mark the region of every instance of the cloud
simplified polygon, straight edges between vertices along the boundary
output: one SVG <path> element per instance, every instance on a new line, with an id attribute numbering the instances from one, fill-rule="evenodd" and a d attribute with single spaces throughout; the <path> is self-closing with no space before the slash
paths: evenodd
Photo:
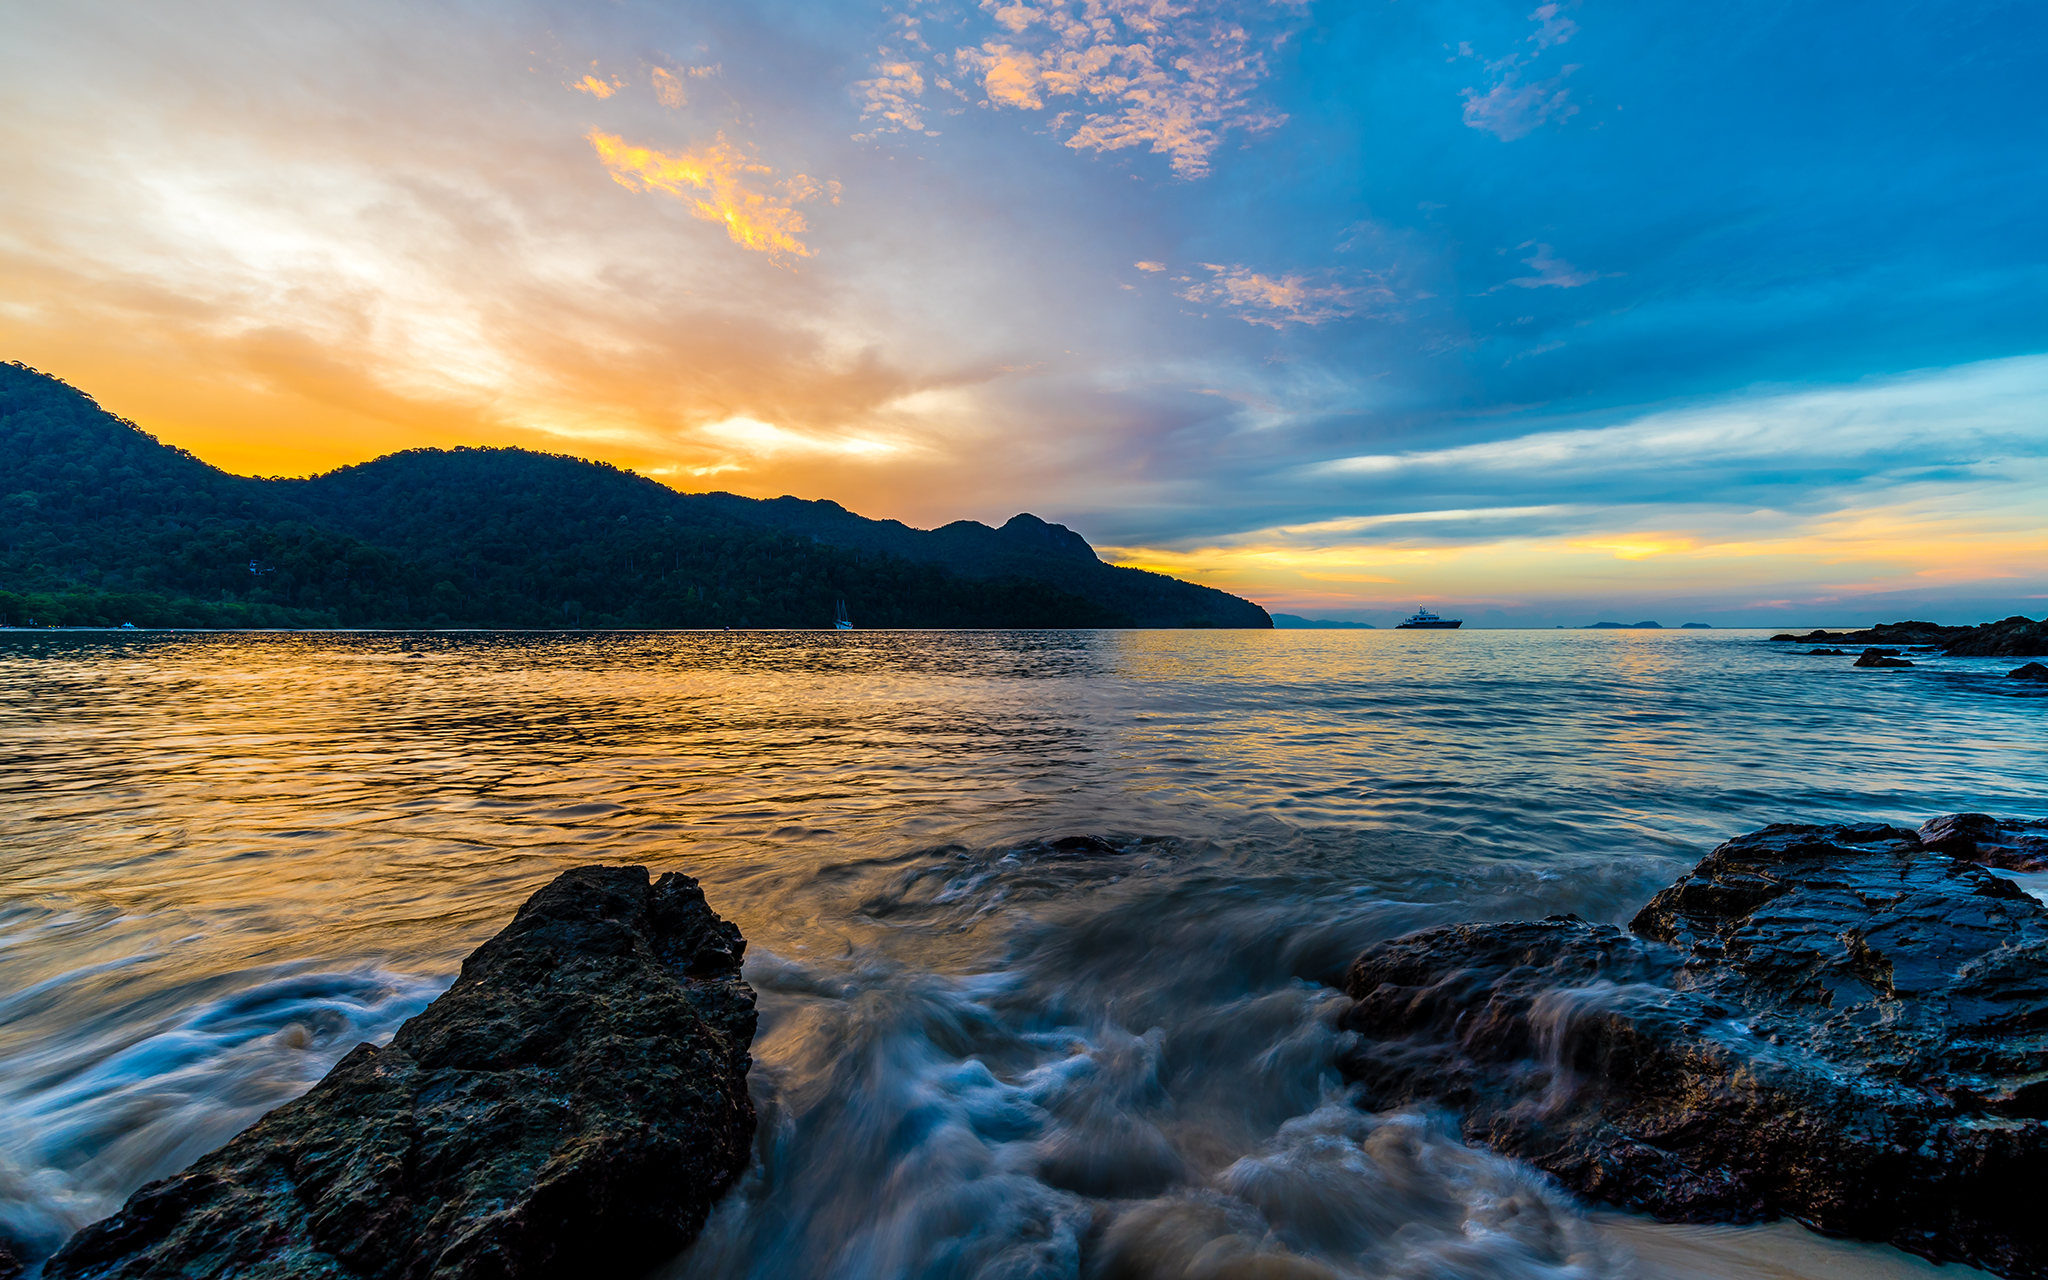
<path id="1" fill-rule="evenodd" d="M 1803 503 L 1826 503 L 1829 488 L 1883 488 L 1925 483 L 1932 469 L 1965 486 L 2005 482 L 2032 485 L 2029 468 L 2048 460 L 2040 404 L 2048 401 L 2048 357 L 2018 357 L 1925 374 L 1871 380 L 1850 386 L 1734 397 L 1714 405 L 1650 413 L 1619 425 L 1557 429 L 1443 449 L 1356 455 L 1314 465 L 1317 475 L 1365 478 L 1416 497 L 1447 488 L 1462 493 L 1481 491 L 1524 497 L 1565 492 L 1654 503 L 1723 501 L 1753 509 L 1761 492 L 1796 493 Z"/>
<path id="2" fill-rule="evenodd" d="M 1561 13 L 1562 5 L 1558 3 L 1547 3 L 1540 6 L 1529 15 L 1529 19 L 1540 24 L 1538 30 L 1527 38 L 1540 50 L 1567 42 L 1579 29 L 1576 23 Z"/>
<path id="3" fill-rule="evenodd" d="M 1561 122 L 1579 113 L 1579 107 L 1570 102 L 1569 91 L 1560 88 L 1564 75 L 1533 84 L 1518 84 L 1518 72 L 1510 71 L 1483 95 L 1470 86 L 1462 91 L 1466 101 L 1462 117 L 1467 127 L 1491 132 L 1504 141 L 1512 141 L 1526 136 L 1540 126 L 1551 121 Z"/>
<path id="4" fill-rule="evenodd" d="M 1138 269 L 1148 272 L 1156 273 L 1165 271 L 1166 267 L 1163 263 L 1155 261 L 1139 261 L 1133 264 Z"/>
<path id="5" fill-rule="evenodd" d="M 659 66 L 652 69 L 652 83 L 656 98 L 662 105 L 672 108 L 681 108 L 688 102 L 681 80 L 671 72 Z"/>
<path id="6" fill-rule="evenodd" d="M 1243 266 L 1204 263 L 1200 265 L 1212 275 L 1208 281 L 1193 281 L 1179 295 L 1188 301 L 1225 309 L 1246 322 L 1278 329 L 1288 324 L 1318 325 L 1356 315 L 1364 298 L 1392 296 L 1381 285 L 1364 288 L 1336 283 L 1314 283 L 1304 275 L 1267 276 Z"/>
<path id="7" fill-rule="evenodd" d="M 861 118 L 871 134 L 898 131 L 924 131 L 925 124 L 919 100 L 925 89 L 925 82 L 917 63 L 903 59 L 878 64 L 875 78 L 858 82 L 853 86 L 863 101 Z"/>
<path id="8" fill-rule="evenodd" d="M 1556 287 L 1569 289 L 1583 286 L 1601 278 L 1603 273 L 1582 271 L 1554 253 L 1549 244 L 1535 244 L 1535 255 L 1521 261 L 1537 270 L 1535 275 L 1512 278 L 1505 283 L 1525 288 Z M 1605 273 L 1612 276 L 1620 273 Z"/>
<path id="9" fill-rule="evenodd" d="M 1580 29 L 1576 23 L 1563 15 L 1560 3 L 1544 3 L 1527 16 L 1539 26 L 1525 41 L 1536 45 L 1536 55 L 1513 53 L 1485 65 L 1488 72 L 1499 76 L 1484 93 L 1473 87 L 1463 88 L 1465 126 L 1491 132 L 1505 142 L 1523 138 L 1545 123 L 1560 123 L 1579 113 L 1579 107 L 1571 101 L 1569 91 L 1561 87 L 1565 79 L 1580 67 L 1576 64 L 1563 66 L 1557 75 L 1538 81 L 1523 83 L 1524 70 L 1541 57 L 1543 51 L 1565 43 Z M 1469 43 L 1461 42 L 1458 57 L 1475 56 Z"/>
<path id="10" fill-rule="evenodd" d="M 982 6 L 1011 37 L 956 50 L 954 64 L 961 72 L 979 77 L 992 107 L 1043 111 L 1049 98 L 1084 98 L 1106 109 L 1086 111 L 1064 142 L 1071 148 L 1104 152 L 1142 146 L 1168 157 L 1173 172 L 1184 179 L 1205 176 L 1223 131 L 1234 128 L 1255 134 L 1279 127 L 1287 117 L 1255 100 L 1254 93 L 1267 74 L 1265 59 L 1239 23 L 1169 0 L 1085 0 L 1080 17 L 1056 2 L 1040 6 L 984 0 Z"/>
<path id="11" fill-rule="evenodd" d="M 583 78 L 569 86 L 576 91 L 586 93 L 601 99 L 608 99 L 615 94 L 620 86 L 599 79 L 593 75 L 586 74 Z"/>
<path id="12" fill-rule="evenodd" d="M 800 173 L 782 184 L 766 183 L 775 170 L 747 158 L 720 134 L 714 144 L 699 151 L 672 154 L 627 144 L 619 137 L 593 129 L 586 135 L 616 182 L 632 191 L 661 191 L 680 199 L 698 218 L 724 224 L 733 242 L 757 251 L 807 257 L 813 252 L 796 237 L 809 229 L 794 204 L 830 192 L 836 204 L 838 183 L 822 184 Z"/>

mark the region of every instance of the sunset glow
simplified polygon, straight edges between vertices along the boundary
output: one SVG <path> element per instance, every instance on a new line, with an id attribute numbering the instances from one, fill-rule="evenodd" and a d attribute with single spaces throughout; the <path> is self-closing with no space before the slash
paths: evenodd
<path id="1" fill-rule="evenodd" d="M 1670 600 L 1723 623 L 1851 599 L 1883 613 L 2021 611 L 2048 597 L 2038 512 L 2048 509 L 2048 269 L 2039 252 L 2044 180 L 2020 33 L 1901 32 L 1841 8 L 1776 12 L 1735 42 L 1705 13 L 1537 7 L 1085 2 L 720 11 L 526 4 L 432 25 L 381 2 L 340 15 L 230 7 L 180 19 L 121 0 L 22 12 L 0 57 L 8 199 L 0 208 L 0 354 L 61 376 L 166 440 L 244 474 L 308 474 L 418 445 L 514 444 L 608 460 L 682 488 L 821 498 L 921 526 L 1036 512 L 1122 558 L 1227 587 L 1276 608 L 1382 621 L 1428 599 L 1543 626 Z M 1829 60 L 1781 67 L 1763 50 L 1826 47 Z"/>

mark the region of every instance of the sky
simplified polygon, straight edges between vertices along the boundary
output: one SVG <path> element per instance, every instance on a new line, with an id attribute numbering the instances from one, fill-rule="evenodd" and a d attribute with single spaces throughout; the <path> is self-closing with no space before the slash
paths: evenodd
<path id="1" fill-rule="evenodd" d="M 240 474 L 307 475 L 418 445 L 507 444 L 609 460 L 681 489 L 819 498 L 919 526 L 1032 512 L 1080 531 L 1106 557 L 1226 588 L 1279 611 L 1388 624 L 1422 604 L 1480 625 L 1580 625 L 1597 620 L 1783 625 L 2048 613 L 2048 43 L 2048 9 L 2028 3 L 1491 3 L 1486 0 L 988 0 L 347 4 L 0 0 L 0 356 L 61 376 L 167 441 Z"/>

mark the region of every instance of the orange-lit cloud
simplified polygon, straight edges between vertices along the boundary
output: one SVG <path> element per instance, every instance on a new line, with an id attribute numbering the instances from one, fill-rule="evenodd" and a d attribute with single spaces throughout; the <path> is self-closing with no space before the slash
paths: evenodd
<path id="1" fill-rule="evenodd" d="M 770 182 L 775 170 L 749 159 L 721 135 L 707 149 L 672 154 L 627 144 L 621 137 L 592 129 L 587 137 L 616 182 L 632 191 L 662 191 L 682 201 L 697 217 L 725 225 L 732 240 L 746 248 L 769 253 L 808 257 L 813 251 L 796 237 L 808 230 L 807 222 L 793 204 L 828 194 L 836 198 L 838 183 L 820 183 L 800 173 L 782 184 Z"/>
<path id="2" fill-rule="evenodd" d="M 668 70 L 658 66 L 652 69 L 651 77 L 655 96 L 662 105 L 672 108 L 680 108 L 687 104 L 687 99 L 681 80 Z"/>
<path id="3" fill-rule="evenodd" d="M 589 94 L 600 99 L 608 99 L 615 94 L 620 86 L 601 80 L 593 75 L 587 74 L 569 86 L 576 91 Z"/>
<path id="4" fill-rule="evenodd" d="M 1191 280 L 1180 296 L 1191 302 L 1218 307 L 1249 323 L 1277 329 L 1292 323 L 1318 325 L 1357 314 L 1363 301 L 1369 297 L 1387 299 L 1391 296 L 1382 286 L 1361 287 L 1330 282 L 1317 283 L 1299 273 L 1268 277 L 1243 266 L 1204 263 L 1199 265 L 1211 274 L 1208 280 Z"/>
<path id="5" fill-rule="evenodd" d="M 1225 128 L 1257 133 L 1278 127 L 1287 117 L 1255 101 L 1255 91 L 1266 75 L 1266 63 L 1241 25 L 1222 18 L 1200 18 L 1190 10 L 1152 1 L 1091 3 L 1079 17 L 1060 4 L 984 3 L 1010 37 L 956 50 L 953 60 L 956 69 L 979 79 L 990 106 L 1042 111 L 1050 98 L 1086 99 L 1107 109 L 1086 112 L 1065 141 L 1078 150 L 1112 151 L 1141 146 L 1168 157 L 1174 173 L 1183 178 L 1204 177 Z"/>

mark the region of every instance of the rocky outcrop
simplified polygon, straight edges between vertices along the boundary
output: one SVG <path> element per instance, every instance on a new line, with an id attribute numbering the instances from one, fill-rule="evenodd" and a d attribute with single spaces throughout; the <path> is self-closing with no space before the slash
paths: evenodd
<path id="1" fill-rule="evenodd" d="M 738 977 L 744 943 L 735 927 L 713 914 L 694 880 L 670 873 L 654 883 L 640 866 L 571 869 L 528 900 L 505 930 L 469 956 L 455 985 L 381 1047 L 358 1045 L 316 1086 L 182 1173 L 142 1188 L 116 1215 L 82 1231 L 46 1267 L 48 1280 L 234 1276 L 244 1280 L 518 1280 L 640 1273 L 686 1246 L 712 1205 L 748 1163 L 755 1118 L 745 1085 L 755 1021 L 753 993 Z"/>
<path id="2" fill-rule="evenodd" d="M 2022 616 L 2015 616 L 1999 622 L 1983 624 L 1945 643 L 1945 650 L 1950 656 L 2017 657 L 2048 655 L 2048 620 L 2034 621 Z"/>
<path id="3" fill-rule="evenodd" d="M 1939 648 L 1950 656 L 2005 657 L 2048 655 L 2048 620 L 2036 622 L 2021 615 L 1996 622 L 1954 627 L 1921 621 L 1886 623 L 1860 631 L 1832 632 L 1818 629 L 1805 634 L 1780 633 L 1771 637 L 1774 642 L 1834 642 L 1901 647 Z"/>
<path id="4" fill-rule="evenodd" d="M 1538 1164 L 1581 1193 L 1674 1219 L 1744 1221 L 1791 1215 L 1818 1227 L 2016 1276 L 2048 1276 L 2048 1236 L 2038 1229 L 2039 1190 L 2048 1176 L 2048 909 L 1984 866 L 2048 834 L 2044 824 L 1959 815 L 1914 832 L 1887 826 L 1774 826 L 1723 845 L 1621 928 L 1569 918 L 1436 928 L 1368 948 L 1349 971 L 1350 1026 L 1363 1035 L 1345 1065 L 1376 1108 L 1428 1100 L 1460 1108 L 1467 1137 Z"/>
<path id="5" fill-rule="evenodd" d="M 1911 667 L 1915 665 L 1912 661 L 1899 658 L 1897 649 L 1866 648 L 1853 665 L 1857 667 L 1870 668 L 1896 668 Z"/>
<path id="6" fill-rule="evenodd" d="M 1917 836 L 1923 847 L 1987 866 L 2026 873 L 2048 872 L 2048 819 L 2000 819 L 1984 814 L 1968 813 L 1939 816 L 1922 825 Z"/>
<path id="7" fill-rule="evenodd" d="M 2006 677 L 2035 682 L 2048 683 L 2048 666 L 2038 662 L 2030 662 L 2008 672 Z"/>

